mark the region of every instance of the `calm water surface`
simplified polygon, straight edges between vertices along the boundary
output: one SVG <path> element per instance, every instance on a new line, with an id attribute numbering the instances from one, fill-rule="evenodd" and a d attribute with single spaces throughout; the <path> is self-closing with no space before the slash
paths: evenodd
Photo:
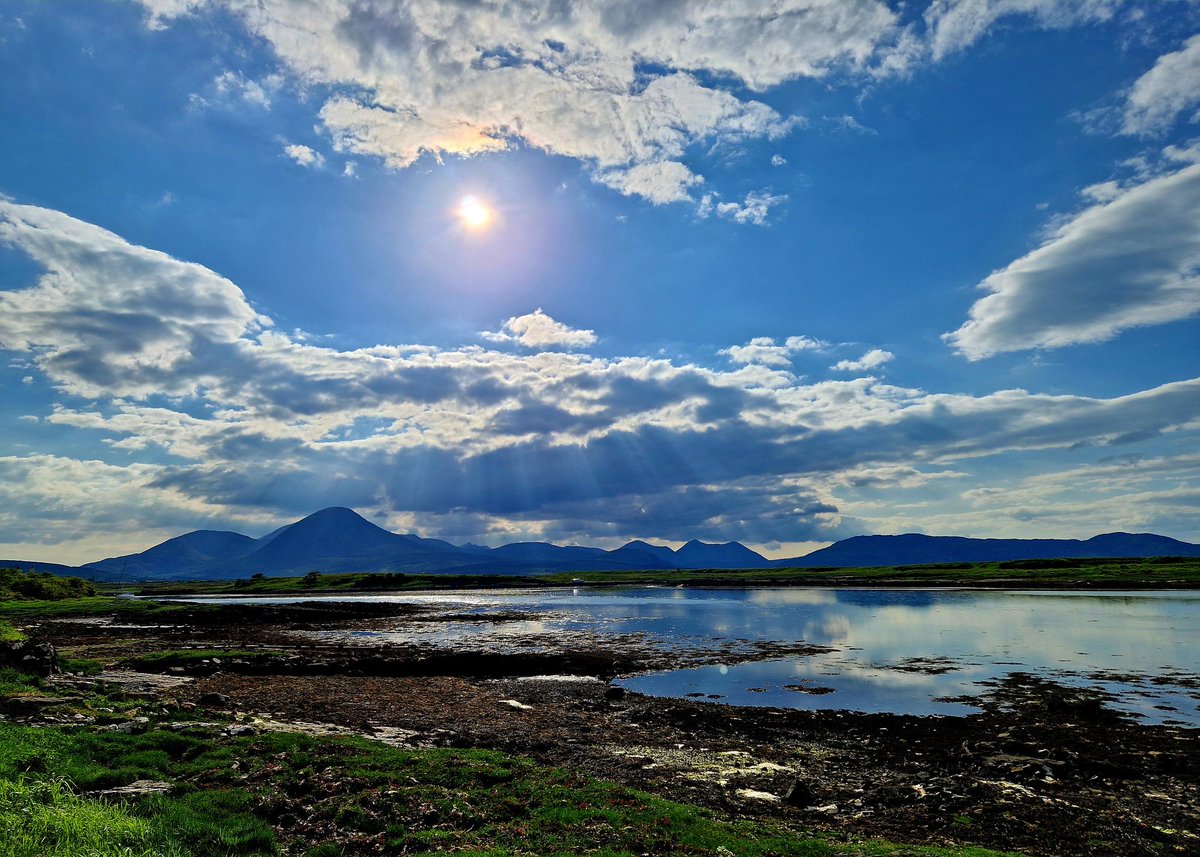
<path id="1" fill-rule="evenodd" d="M 579 589 L 327 597 L 332 600 L 367 600 L 444 605 L 468 614 L 466 620 L 403 633 L 376 635 L 452 645 L 474 637 L 509 638 L 580 631 L 644 634 L 663 645 L 703 646 L 726 640 L 805 642 L 831 647 L 830 653 L 744 663 L 736 662 L 626 678 L 619 683 L 648 695 L 707 697 L 736 704 L 917 714 L 965 714 L 975 709 L 940 698 L 981 694 L 985 683 L 1017 670 L 1117 694 L 1114 707 L 1139 715 L 1146 722 L 1178 722 L 1200 727 L 1200 592 L 1062 592 L 767 588 L 743 590 L 704 590 L 649 587 L 603 590 Z M 529 621 L 498 623 L 469 620 L 499 611 L 531 613 Z M 285 603 L 312 598 L 209 598 L 195 600 Z"/>

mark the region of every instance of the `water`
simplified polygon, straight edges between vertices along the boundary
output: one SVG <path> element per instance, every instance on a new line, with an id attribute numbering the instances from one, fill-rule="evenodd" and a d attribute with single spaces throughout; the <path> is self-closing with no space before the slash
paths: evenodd
<path id="1" fill-rule="evenodd" d="M 541 637 L 575 633 L 642 634 L 661 647 L 705 648 L 726 641 L 808 643 L 830 647 L 825 653 L 750 662 L 730 654 L 726 663 L 629 677 L 619 683 L 648 695 L 709 698 L 735 704 L 916 714 L 966 715 L 973 707 L 943 698 L 981 694 L 985 682 L 1018 671 L 1116 693 L 1115 707 L 1150 723 L 1173 722 L 1200 725 L 1200 592 L 1062 592 L 776 588 L 708 590 L 647 587 L 606 590 L 579 589 L 328 597 L 440 605 L 468 615 L 458 621 L 372 635 L 380 642 L 404 639 L 449 646 L 468 640 L 520 644 Z M 529 613 L 529 620 L 489 623 L 486 616 L 499 611 Z M 295 602 L 298 598 L 211 598 L 204 601 Z"/>

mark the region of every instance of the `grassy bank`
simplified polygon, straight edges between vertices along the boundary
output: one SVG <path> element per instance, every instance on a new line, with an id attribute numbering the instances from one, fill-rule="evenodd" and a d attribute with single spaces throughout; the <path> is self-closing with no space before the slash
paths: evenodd
<path id="1" fill-rule="evenodd" d="M 0 853 L 16 855 L 223 857 L 291 853 L 322 857 L 350 854 L 594 855 L 671 854 L 765 857 L 772 855 L 936 855 L 976 857 L 997 853 L 975 848 L 919 848 L 880 843 L 840 844 L 801 835 L 771 823 L 722 821 L 703 810 L 497 752 L 462 750 L 401 750 L 363 739 L 266 734 L 233 738 L 217 732 L 152 730 L 132 735 L 86 729 L 32 728 L 0 723 Z M 99 799 L 95 792 L 139 780 L 170 782 L 170 793 L 117 802 Z"/>
<path id="2" fill-rule="evenodd" d="M 564 573 L 525 576 L 409 574 L 388 573 L 330 574 L 312 573 L 302 577 L 258 577 L 232 581 L 177 582 L 143 585 L 138 593 L 149 595 L 197 594 L 286 595 L 301 593 L 336 594 L 363 592 L 505 588 L 528 588 L 575 585 L 596 586 L 619 585 L 706 586 L 907 586 L 916 587 L 955 586 L 997 588 L 1138 588 L 1187 589 L 1200 587 L 1200 558 L 1142 558 L 1134 559 L 1063 559 L 862 568 L 613 571 Z"/>
<path id="3" fill-rule="evenodd" d="M 615 583 L 703 586 L 957 586 L 1020 588 L 1088 587 L 1107 588 L 1200 588 L 1200 558 L 1136 558 L 1131 559 L 1061 559 L 895 566 L 874 568 L 787 568 L 760 570 L 617 572 L 596 572 L 571 575 L 551 575 L 541 579 L 545 583 L 569 584 L 575 578 L 590 584 Z"/>

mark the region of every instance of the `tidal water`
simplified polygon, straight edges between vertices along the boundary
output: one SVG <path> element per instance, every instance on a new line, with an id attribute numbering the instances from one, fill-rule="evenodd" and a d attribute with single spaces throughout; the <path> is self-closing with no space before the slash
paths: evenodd
<path id="1" fill-rule="evenodd" d="M 827 652 L 767 660 L 741 660 L 735 653 L 713 665 L 627 677 L 618 683 L 647 695 L 703 698 L 718 702 L 825 710 L 960 715 L 976 710 L 970 704 L 946 698 L 981 695 L 989 683 L 1013 672 L 1031 673 L 1066 684 L 1103 690 L 1116 696 L 1111 705 L 1148 723 L 1174 722 L 1200 727 L 1200 592 L 1083 592 L 781 588 L 721 590 L 645 587 L 603 590 L 579 589 L 328 597 L 337 600 L 391 601 L 443 605 L 460 615 L 451 624 L 433 623 L 428 628 L 364 635 L 450 645 L 485 637 L 492 644 L 573 633 L 638 634 L 660 646 L 702 648 L 730 641 L 808 643 L 829 648 Z M 315 599 L 239 598 L 229 600 L 280 603 Z M 509 622 L 488 622 L 494 613 L 510 614 Z M 529 620 L 511 620 L 512 613 L 529 613 Z"/>

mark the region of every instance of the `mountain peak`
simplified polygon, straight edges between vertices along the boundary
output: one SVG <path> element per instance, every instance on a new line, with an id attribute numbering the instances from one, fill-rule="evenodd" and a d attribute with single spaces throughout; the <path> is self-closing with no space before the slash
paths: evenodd
<path id="1" fill-rule="evenodd" d="M 288 559 L 300 562 L 306 557 L 314 558 L 357 553 L 370 549 L 393 544 L 404 539 L 372 523 L 351 509 L 343 507 L 330 507 L 314 513 L 263 538 L 260 542 L 262 546 L 256 554 L 258 558 L 268 557 L 274 560 Z"/>
<path id="2" fill-rule="evenodd" d="M 353 510 L 347 507 L 337 506 L 330 506 L 312 513 L 300 521 L 319 519 L 367 520 Z"/>
<path id="3" fill-rule="evenodd" d="M 761 555 L 735 541 L 719 544 L 705 543 L 693 538 L 675 552 L 675 564 L 681 568 L 766 568 L 769 564 Z"/>

